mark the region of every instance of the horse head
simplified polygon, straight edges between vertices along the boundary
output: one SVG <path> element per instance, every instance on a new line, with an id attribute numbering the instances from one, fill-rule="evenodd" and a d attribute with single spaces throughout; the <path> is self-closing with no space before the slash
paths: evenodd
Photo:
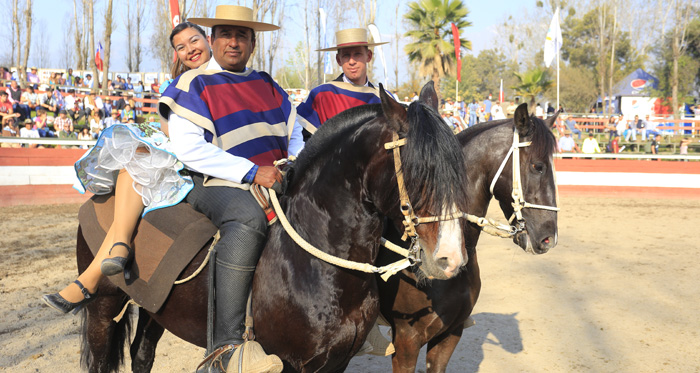
<path id="1" fill-rule="evenodd" d="M 524 250 L 533 254 L 541 254 L 556 246 L 558 238 L 557 229 L 557 190 L 554 173 L 553 154 L 556 148 L 556 141 L 550 129 L 557 115 L 544 120 L 528 115 L 527 104 L 521 104 L 516 110 L 514 117 L 513 153 L 510 166 L 506 164 L 499 182 L 493 187 L 493 192 L 506 216 L 511 218 L 518 229 L 512 240 Z M 519 157 L 519 167 L 513 168 L 512 164 L 518 161 Z"/>
<path id="2" fill-rule="evenodd" d="M 421 275 L 430 279 L 446 279 L 455 276 L 467 261 L 461 213 L 467 209 L 466 173 L 463 167 L 464 161 L 459 143 L 436 111 L 437 99 L 433 84 L 429 82 L 422 90 L 419 101 L 410 104 L 407 109 L 389 97 L 380 85 L 380 94 L 384 117 L 400 137 L 405 138 L 405 144 L 391 149 L 391 167 L 396 169 L 396 176 L 392 178 L 393 192 L 399 194 L 385 199 L 388 203 L 384 211 L 391 219 L 399 232 L 404 231 L 404 240 L 410 240 L 412 249 L 419 252 Z M 400 166 L 392 163 L 400 152 Z"/>

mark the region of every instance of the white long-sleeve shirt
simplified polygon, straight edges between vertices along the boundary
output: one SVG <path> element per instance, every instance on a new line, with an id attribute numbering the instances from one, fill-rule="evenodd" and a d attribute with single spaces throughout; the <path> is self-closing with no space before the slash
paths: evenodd
<path id="1" fill-rule="evenodd" d="M 192 122 L 171 112 L 168 119 L 168 129 L 171 142 L 170 149 L 187 168 L 206 175 L 242 184 L 243 178 L 255 164 L 246 158 L 235 156 L 208 142 L 204 138 L 205 130 Z M 288 154 L 296 156 L 304 146 L 301 126 L 296 120 L 288 148 Z M 223 70 L 213 57 L 207 65 L 207 70 Z"/>

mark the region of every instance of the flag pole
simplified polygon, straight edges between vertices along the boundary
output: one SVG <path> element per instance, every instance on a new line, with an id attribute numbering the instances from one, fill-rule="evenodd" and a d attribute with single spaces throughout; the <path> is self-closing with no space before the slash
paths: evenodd
<path id="1" fill-rule="evenodd" d="M 559 93 L 560 95 L 560 84 L 559 80 L 560 66 L 560 52 L 561 51 L 557 50 L 557 84 L 556 82 L 557 88 L 557 110 L 559 109 L 560 105 L 560 98 Z"/>

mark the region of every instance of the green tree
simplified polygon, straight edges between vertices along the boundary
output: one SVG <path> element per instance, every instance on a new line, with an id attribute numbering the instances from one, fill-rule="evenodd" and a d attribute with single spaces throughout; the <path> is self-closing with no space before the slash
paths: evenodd
<path id="1" fill-rule="evenodd" d="M 500 87 L 501 79 L 503 79 L 503 87 L 507 97 L 511 96 L 508 87 L 514 85 L 517 81 L 513 73 L 518 70 L 518 64 L 514 63 L 500 51 L 496 49 L 488 49 L 480 52 L 478 56 L 466 55 L 462 60 L 462 69 L 461 74 L 462 80 L 459 85 L 459 94 L 457 95 L 467 102 L 474 100 L 480 101 L 492 94 L 494 99 L 497 101 Z M 455 97 L 456 78 L 451 76 L 442 80 L 442 87 L 445 97 L 451 98 Z"/>
<path id="2" fill-rule="evenodd" d="M 529 100 L 530 105 L 533 107 L 538 96 L 543 95 L 553 84 L 552 80 L 548 79 L 546 71 L 538 68 L 536 68 L 523 73 L 519 73 L 515 72 L 514 74 L 518 81 L 517 85 L 510 87 L 515 90 L 516 94 L 523 97 L 524 101 Z"/>
<path id="3" fill-rule="evenodd" d="M 678 57 L 678 84 L 677 88 L 678 104 L 687 103 L 693 103 L 693 92 L 700 90 L 700 18 L 695 17 L 688 25 L 686 36 L 686 44 L 687 48 L 684 54 Z M 665 100 L 667 105 L 673 105 L 668 99 L 673 96 L 673 51 L 671 40 L 673 36 L 670 30 L 657 44 L 654 49 L 654 52 L 657 57 L 657 61 L 652 70 L 654 74 L 659 80 L 659 89 L 651 94 Z"/>
<path id="4" fill-rule="evenodd" d="M 418 63 L 420 75 L 430 76 L 440 96 L 439 79 L 444 75 L 454 73 L 455 53 L 452 35 L 451 23 L 455 23 L 462 35 L 464 28 L 471 26 L 471 22 L 466 20 L 469 11 L 461 0 L 421 0 L 408 3 L 410 10 L 403 16 L 409 25 L 409 30 L 405 35 L 411 38 L 413 42 L 406 45 L 404 49 L 408 55 L 409 61 Z M 460 46 L 471 51 L 471 42 L 460 38 Z"/>

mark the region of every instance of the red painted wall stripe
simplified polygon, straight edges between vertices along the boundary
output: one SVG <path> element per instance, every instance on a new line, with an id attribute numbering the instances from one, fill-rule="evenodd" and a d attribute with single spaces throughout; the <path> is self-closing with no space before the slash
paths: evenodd
<path id="1" fill-rule="evenodd" d="M 554 159 L 556 171 L 581 172 L 608 172 L 627 173 L 631 172 L 640 173 L 690 174 L 700 174 L 700 162 L 659 161 L 635 160 L 613 160 L 603 159 L 597 160 L 575 159 Z"/>
<path id="2" fill-rule="evenodd" d="M 0 166 L 72 166 L 87 151 L 84 149 L 44 149 L 22 148 L 0 148 Z"/>

